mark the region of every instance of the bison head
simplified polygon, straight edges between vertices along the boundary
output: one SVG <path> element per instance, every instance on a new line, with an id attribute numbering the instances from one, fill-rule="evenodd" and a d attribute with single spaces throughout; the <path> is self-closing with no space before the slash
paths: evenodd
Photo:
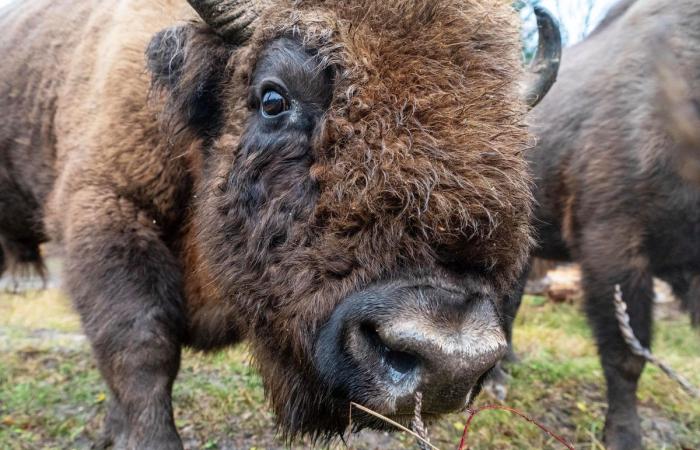
<path id="1" fill-rule="evenodd" d="M 248 337 L 269 398 L 287 434 L 329 435 L 346 429 L 350 400 L 404 422 L 412 415 L 415 391 L 423 392 L 425 414 L 431 416 L 464 408 L 478 389 L 479 381 L 506 351 L 501 302 L 525 260 L 531 240 L 529 222 L 532 195 L 522 153 L 530 139 L 522 120 L 527 108 L 520 96 L 519 27 L 507 0 L 319 0 L 255 2 L 191 0 L 204 23 L 196 21 L 159 33 L 148 48 L 149 64 L 164 102 L 162 118 L 170 136 L 186 148 L 196 186 L 191 216 L 192 271 L 208 294 L 235 308 L 234 326 Z M 352 417 L 356 426 L 378 426 L 368 417 Z"/>

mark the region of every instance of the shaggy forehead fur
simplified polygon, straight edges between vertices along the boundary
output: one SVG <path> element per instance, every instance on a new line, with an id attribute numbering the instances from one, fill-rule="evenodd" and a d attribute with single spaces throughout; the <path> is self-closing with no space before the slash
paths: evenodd
<path id="1" fill-rule="evenodd" d="M 507 1 L 385 1 L 367 0 L 359 1 L 312 1 L 278 2 L 263 14 L 261 26 L 251 47 L 251 55 L 258 55 L 268 41 L 283 35 L 296 35 L 321 54 L 323 63 L 340 66 L 333 103 L 326 119 L 312 174 L 320 182 L 322 193 L 315 216 L 338 234 L 374 222 L 378 229 L 391 229 L 400 224 L 407 240 L 400 252 L 405 258 L 418 251 L 422 243 L 449 245 L 467 235 L 473 239 L 467 253 L 475 266 L 501 269 L 518 267 L 527 246 L 530 193 L 521 152 L 528 137 L 521 121 L 524 111 L 515 87 L 521 72 L 517 19 Z"/>
<path id="2" fill-rule="evenodd" d="M 228 87 L 226 97 L 231 99 L 222 135 L 213 146 L 218 157 L 214 177 L 201 188 L 205 202 L 194 220 L 202 243 L 200 273 L 209 273 L 223 296 L 232 295 L 241 326 L 248 330 L 253 351 L 275 411 L 288 433 L 342 431 L 347 424 L 347 406 L 320 388 L 311 361 L 316 333 L 342 299 L 373 282 L 399 276 L 420 276 L 440 270 L 440 257 L 448 256 L 485 280 L 497 296 L 511 285 L 524 260 L 529 246 L 530 187 L 522 154 L 529 137 L 522 123 L 525 111 L 516 89 L 521 70 L 517 18 L 508 3 L 494 0 L 464 1 L 339 0 L 335 1 L 279 1 L 262 12 L 252 39 L 228 62 L 236 78 Z M 236 154 L 249 114 L 246 95 L 260 58 L 271 42 L 283 36 L 296 39 L 318 54 L 319 70 L 332 66 L 335 70 L 333 102 L 313 133 L 309 169 L 289 169 L 268 182 L 265 208 L 242 213 L 240 189 L 229 186 L 251 177 L 257 154 Z M 314 194 L 300 202 L 296 185 Z M 284 236 L 284 243 L 272 245 L 274 235 Z M 207 196 L 213 190 L 223 195 Z"/>

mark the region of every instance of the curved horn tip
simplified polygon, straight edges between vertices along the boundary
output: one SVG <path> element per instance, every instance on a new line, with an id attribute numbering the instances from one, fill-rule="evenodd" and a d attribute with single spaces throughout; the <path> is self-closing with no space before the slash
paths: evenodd
<path id="1" fill-rule="evenodd" d="M 211 27 L 214 31 L 226 40 L 233 43 L 245 42 L 253 33 L 253 23 L 258 15 L 255 7 L 255 2 L 251 0 L 187 0 L 190 5 L 205 23 Z"/>
<path id="2" fill-rule="evenodd" d="M 538 31 L 538 46 L 536 54 L 530 66 L 530 70 L 533 80 L 526 92 L 525 98 L 530 108 L 536 106 L 544 97 L 555 82 L 557 77 L 561 56 L 562 48 L 561 33 L 558 22 L 546 8 L 536 5 L 534 11 L 537 19 Z"/>

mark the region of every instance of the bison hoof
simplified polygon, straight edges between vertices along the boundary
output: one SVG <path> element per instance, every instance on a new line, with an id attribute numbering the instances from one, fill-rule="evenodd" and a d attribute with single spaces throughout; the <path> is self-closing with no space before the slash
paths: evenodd
<path id="1" fill-rule="evenodd" d="M 126 441 L 126 436 L 123 435 L 119 436 L 113 436 L 107 432 L 103 431 L 103 433 L 98 439 L 91 447 L 91 450 L 123 450 L 127 448 Z"/>
<path id="2" fill-rule="evenodd" d="M 604 440 L 607 450 L 643 450 L 641 435 L 641 430 L 638 421 L 627 421 L 621 424 L 609 418 L 606 422 L 604 434 Z"/>

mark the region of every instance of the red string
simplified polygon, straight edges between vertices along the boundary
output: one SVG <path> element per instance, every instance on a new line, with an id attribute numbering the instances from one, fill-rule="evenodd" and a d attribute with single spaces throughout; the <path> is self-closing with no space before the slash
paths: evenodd
<path id="1" fill-rule="evenodd" d="M 502 410 L 507 411 L 520 417 L 531 423 L 533 423 L 550 436 L 568 448 L 568 450 L 574 450 L 576 449 L 562 437 L 556 434 L 543 425 L 524 414 L 512 408 L 499 405 L 487 405 L 474 409 L 469 409 L 469 415 L 462 436 L 458 450 L 466 450 L 465 445 L 467 442 L 468 431 L 472 421 L 478 413 L 488 410 Z"/>

